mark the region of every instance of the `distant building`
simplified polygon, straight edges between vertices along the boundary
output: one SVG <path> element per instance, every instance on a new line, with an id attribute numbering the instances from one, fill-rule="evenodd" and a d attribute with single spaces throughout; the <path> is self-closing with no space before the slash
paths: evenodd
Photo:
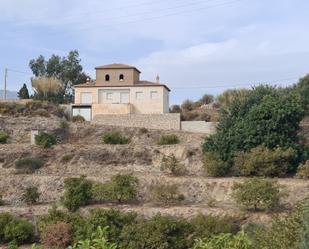
<path id="1" fill-rule="evenodd" d="M 165 85 L 160 83 L 159 76 L 156 77 L 156 82 L 144 81 L 140 80 L 140 72 L 136 67 L 122 64 L 109 64 L 111 65 L 100 66 L 96 67 L 96 80 L 77 85 L 74 86 L 75 92 L 75 99 L 73 107 L 73 115 L 80 115 L 84 116 L 86 120 L 91 120 L 95 115 L 102 114 L 158 114 L 169 113 L 169 95 L 170 89 Z"/>

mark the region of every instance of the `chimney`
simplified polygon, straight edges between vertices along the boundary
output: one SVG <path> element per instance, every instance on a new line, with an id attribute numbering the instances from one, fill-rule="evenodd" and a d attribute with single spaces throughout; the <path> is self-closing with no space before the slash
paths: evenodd
<path id="1" fill-rule="evenodd" d="M 156 83 L 160 84 L 158 83 L 160 83 L 160 78 L 158 74 L 156 77 Z"/>

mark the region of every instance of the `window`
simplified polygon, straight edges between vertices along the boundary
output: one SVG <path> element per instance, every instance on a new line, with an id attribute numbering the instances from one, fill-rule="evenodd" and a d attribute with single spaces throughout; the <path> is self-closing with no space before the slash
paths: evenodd
<path id="1" fill-rule="evenodd" d="M 136 100 L 142 100 L 144 97 L 144 93 L 142 92 L 136 92 L 135 94 Z"/>
<path id="2" fill-rule="evenodd" d="M 91 104 L 92 102 L 92 93 L 84 92 L 85 93 L 81 93 L 80 97 L 81 101 L 81 104 Z"/>
<path id="3" fill-rule="evenodd" d="M 110 78 L 109 74 L 106 74 L 105 77 L 105 81 L 109 81 L 110 79 Z"/>
<path id="4" fill-rule="evenodd" d="M 124 76 L 125 75 L 121 74 L 119 76 L 119 81 L 124 81 Z"/>
<path id="5" fill-rule="evenodd" d="M 106 95 L 106 99 L 110 101 L 114 100 L 113 99 L 113 93 L 111 92 L 107 92 Z"/>
<path id="6" fill-rule="evenodd" d="M 150 95 L 151 99 L 158 99 L 159 97 L 158 92 L 156 91 L 151 91 Z"/>

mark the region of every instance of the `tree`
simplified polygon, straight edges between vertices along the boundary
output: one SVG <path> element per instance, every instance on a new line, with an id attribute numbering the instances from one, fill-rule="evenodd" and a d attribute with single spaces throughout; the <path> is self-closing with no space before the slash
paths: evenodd
<path id="1" fill-rule="evenodd" d="M 58 102 L 63 102 L 67 100 L 71 100 L 73 95 L 72 87 L 77 84 L 86 82 L 88 76 L 83 72 L 83 68 L 80 64 L 79 54 L 77 50 L 73 50 L 75 51 L 70 51 L 66 57 L 61 57 L 57 55 L 53 55 L 47 60 L 45 60 L 44 56 L 40 55 L 37 59 L 33 59 L 29 62 L 29 66 L 33 73 L 36 78 L 45 77 L 50 78 L 54 78 L 60 81 L 62 86 L 60 91 L 56 95 Z M 46 96 L 37 96 L 42 99 L 46 98 Z"/>
<path id="2" fill-rule="evenodd" d="M 217 133 L 206 138 L 203 148 L 204 152 L 216 153 L 220 156 L 222 160 L 228 163 L 230 167 L 233 165 L 234 156 L 241 151 L 247 152 L 256 147 L 263 144 L 270 149 L 278 147 L 285 149 L 291 148 L 296 151 L 295 156 L 292 161 L 291 166 L 287 171 L 294 171 L 298 163 L 306 159 L 307 155 L 307 150 L 304 146 L 300 144 L 301 140 L 298 134 L 300 121 L 304 118 L 304 112 L 298 95 L 294 93 L 285 94 L 279 89 L 265 85 L 257 87 L 251 90 L 245 97 L 235 98 L 229 107 L 222 110 L 221 115 L 220 122 L 217 127 Z"/>
<path id="3" fill-rule="evenodd" d="M 214 96 L 209 94 L 204 94 L 200 100 L 198 101 L 201 103 L 206 105 L 212 103 L 214 100 Z"/>
<path id="4" fill-rule="evenodd" d="M 27 87 L 26 83 L 25 85 L 24 83 L 21 89 L 20 89 L 18 93 L 18 97 L 21 99 L 29 99 L 30 97 L 29 98 L 29 93 Z"/>
<path id="5" fill-rule="evenodd" d="M 300 79 L 296 86 L 296 89 L 299 94 L 300 94 L 301 100 L 302 105 L 307 115 L 308 113 L 309 115 L 309 97 L 308 99 L 309 93 L 309 74 L 304 77 Z"/>

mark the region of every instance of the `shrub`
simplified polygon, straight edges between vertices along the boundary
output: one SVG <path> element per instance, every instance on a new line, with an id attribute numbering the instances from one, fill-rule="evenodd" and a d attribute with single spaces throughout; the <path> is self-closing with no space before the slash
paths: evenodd
<path id="1" fill-rule="evenodd" d="M 126 202 L 134 201 L 137 199 L 137 195 L 138 179 L 135 177 L 131 175 L 122 175 L 118 174 L 118 175 L 112 177 L 110 184 L 110 189 L 113 200 L 117 200 L 119 203 Z"/>
<path id="2" fill-rule="evenodd" d="M 262 210 L 271 211 L 278 207 L 280 203 L 280 199 L 283 194 L 281 190 L 282 186 L 275 180 L 262 179 L 256 178 L 252 178 L 254 179 L 249 179 L 244 181 L 244 183 L 235 183 L 233 187 L 233 196 L 236 201 L 247 209 Z"/>
<path id="3" fill-rule="evenodd" d="M 194 108 L 194 102 L 189 100 L 185 100 L 181 105 L 181 109 L 185 110 L 186 111 L 192 111 Z"/>
<path id="4" fill-rule="evenodd" d="M 39 194 L 38 189 L 39 188 L 31 186 L 33 187 L 30 187 L 26 188 L 22 196 L 22 201 L 23 201 L 28 205 L 32 205 L 36 203 L 37 203 L 38 200 L 40 196 L 40 192 Z"/>
<path id="5" fill-rule="evenodd" d="M 0 213 L 0 243 L 5 241 L 4 237 L 4 233 L 6 225 L 13 221 L 14 217 L 11 214 L 7 213 Z"/>
<path id="6" fill-rule="evenodd" d="M 162 135 L 159 140 L 158 144 L 161 145 L 166 145 L 177 144 L 179 143 L 179 139 L 177 135 L 173 134 L 169 134 L 171 135 Z"/>
<path id="7" fill-rule="evenodd" d="M 43 167 L 44 163 L 41 159 L 31 158 L 22 158 L 15 161 L 15 168 L 17 171 L 17 173 L 24 174 L 30 174 Z"/>
<path id="8" fill-rule="evenodd" d="M 161 161 L 161 170 L 164 171 L 165 171 L 173 175 L 180 175 L 184 174 L 186 170 L 184 165 L 179 162 L 176 158 L 174 154 L 167 156 L 164 155 Z"/>
<path id="9" fill-rule="evenodd" d="M 159 215 L 157 215 L 152 218 L 148 220 L 143 220 L 133 225 L 124 227 L 121 235 L 121 239 L 120 248 L 127 249 L 159 248 L 162 249 L 183 249 L 188 248 L 192 245 L 193 241 L 190 236 L 192 232 L 192 228 L 189 222 L 183 219 L 179 218 L 166 217 Z"/>
<path id="10" fill-rule="evenodd" d="M 151 192 L 151 198 L 155 203 L 160 204 L 169 205 L 178 204 L 182 202 L 185 198 L 183 194 L 180 194 L 178 189 L 178 185 L 174 184 L 159 184 L 153 186 Z"/>
<path id="11" fill-rule="evenodd" d="M 225 176 L 227 175 L 229 171 L 229 167 L 228 164 L 221 159 L 220 156 L 215 153 L 211 153 L 207 152 L 209 153 L 204 153 L 203 164 L 203 166 L 208 176 L 217 177 Z"/>
<path id="12" fill-rule="evenodd" d="M 77 115 L 72 117 L 72 122 L 77 123 L 81 123 L 85 122 L 85 118 L 84 117 L 80 115 Z"/>
<path id="13" fill-rule="evenodd" d="M 296 153 L 291 149 L 285 150 L 278 147 L 272 150 L 269 149 L 263 145 L 262 145 L 252 149 L 248 152 L 242 152 L 238 153 L 234 159 L 234 165 L 236 170 L 240 175 L 245 176 L 260 176 L 267 177 L 282 176 L 286 174 L 291 160 Z"/>
<path id="14" fill-rule="evenodd" d="M 9 241 L 7 249 L 18 249 L 18 245 L 16 241 L 14 240 L 10 242 Z"/>
<path id="15" fill-rule="evenodd" d="M 67 178 L 64 183 L 65 191 L 63 201 L 64 206 L 70 210 L 71 211 L 75 211 L 81 206 L 88 205 L 91 200 L 92 196 L 91 194 L 92 182 L 88 180 L 84 177 L 79 177 L 81 178 Z"/>
<path id="16" fill-rule="evenodd" d="M 148 133 L 148 129 L 144 127 L 143 127 L 139 129 L 139 133 L 141 134 L 145 134 Z"/>
<path id="17" fill-rule="evenodd" d="M 103 142 L 106 144 L 126 144 L 130 143 L 130 139 L 122 135 L 121 133 L 117 132 L 109 132 L 103 135 Z"/>
<path id="18" fill-rule="evenodd" d="M 0 196 L 0 206 L 4 204 L 3 197 L 1 193 Z"/>
<path id="19" fill-rule="evenodd" d="M 73 159 L 74 155 L 75 154 L 68 154 L 64 155 L 61 159 L 62 164 L 63 163 L 67 163 Z"/>
<path id="20" fill-rule="evenodd" d="M 26 242 L 30 242 L 33 240 L 34 236 L 34 228 L 32 224 L 28 221 L 24 219 L 12 218 L 9 223 L 7 223 L 4 227 L 4 241 L 9 242 L 15 240 L 17 244 L 21 244 Z"/>
<path id="21" fill-rule="evenodd" d="M 44 245 L 48 248 L 65 248 L 70 244 L 71 240 L 71 232 L 70 225 L 66 223 L 62 222 L 58 222 L 58 223 L 46 226 L 42 234 L 41 235 L 41 240 Z"/>
<path id="22" fill-rule="evenodd" d="M 236 234 L 240 229 L 240 225 L 238 221 L 234 218 L 226 216 L 220 217 L 221 216 L 203 215 L 199 215 L 190 220 L 191 225 L 192 223 L 193 229 L 193 235 L 192 233 L 193 238 L 197 239 L 201 238 L 205 239 L 209 239 L 215 235 L 218 235 L 222 233 L 227 233 Z"/>
<path id="23" fill-rule="evenodd" d="M 52 134 L 51 134 L 44 132 L 40 132 L 39 134 L 35 136 L 35 143 L 38 145 L 43 148 L 49 148 L 57 143 L 57 141 L 56 137 Z"/>
<path id="24" fill-rule="evenodd" d="M 305 163 L 300 165 L 297 170 L 296 177 L 303 179 L 309 179 L 309 161 L 308 159 Z"/>
<path id="25" fill-rule="evenodd" d="M 49 117 L 50 117 L 50 113 L 45 109 L 42 108 L 35 110 L 33 113 L 34 116 Z"/>
<path id="26" fill-rule="evenodd" d="M 91 248 L 102 249 L 117 249 L 117 248 L 116 244 L 111 243 L 110 244 L 106 238 L 106 235 L 108 228 L 101 229 L 101 227 L 98 227 L 96 231 L 91 235 L 89 239 L 78 241 L 73 247 L 69 247 L 69 249 L 87 249 Z"/>
<path id="27" fill-rule="evenodd" d="M 7 143 L 7 138 L 8 140 L 9 136 L 6 132 L 0 131 L 0 144 L 3 144 Z"/>
<path id="28" fill-rule="evenodd" d="M 198 240 L 194 246 L 193 249 L 253 249 L 252 244 L 249 238 L 242 232 L 236 235 L 228 234 L 229 233 L 219 235 L 214 237 L 209 240 Z"/>
<path id="29" fill-rule="evenodd" d="M 133 212 L 122 212 L 118 210 L 112 209 L 95 209 L 90 211 L 90 215 L 91 216 L 87 217 L 87 221 L 89 224 L 90 230 L 94 231 L 99 227 L 108 227 L 107 233 L 106 234 L 106 238 L 110 241 L 119 244 L 120 242 L 120 236 L 122 231 L 124 227 L 129 226 L 136 222 L 137 214 Z"/>

